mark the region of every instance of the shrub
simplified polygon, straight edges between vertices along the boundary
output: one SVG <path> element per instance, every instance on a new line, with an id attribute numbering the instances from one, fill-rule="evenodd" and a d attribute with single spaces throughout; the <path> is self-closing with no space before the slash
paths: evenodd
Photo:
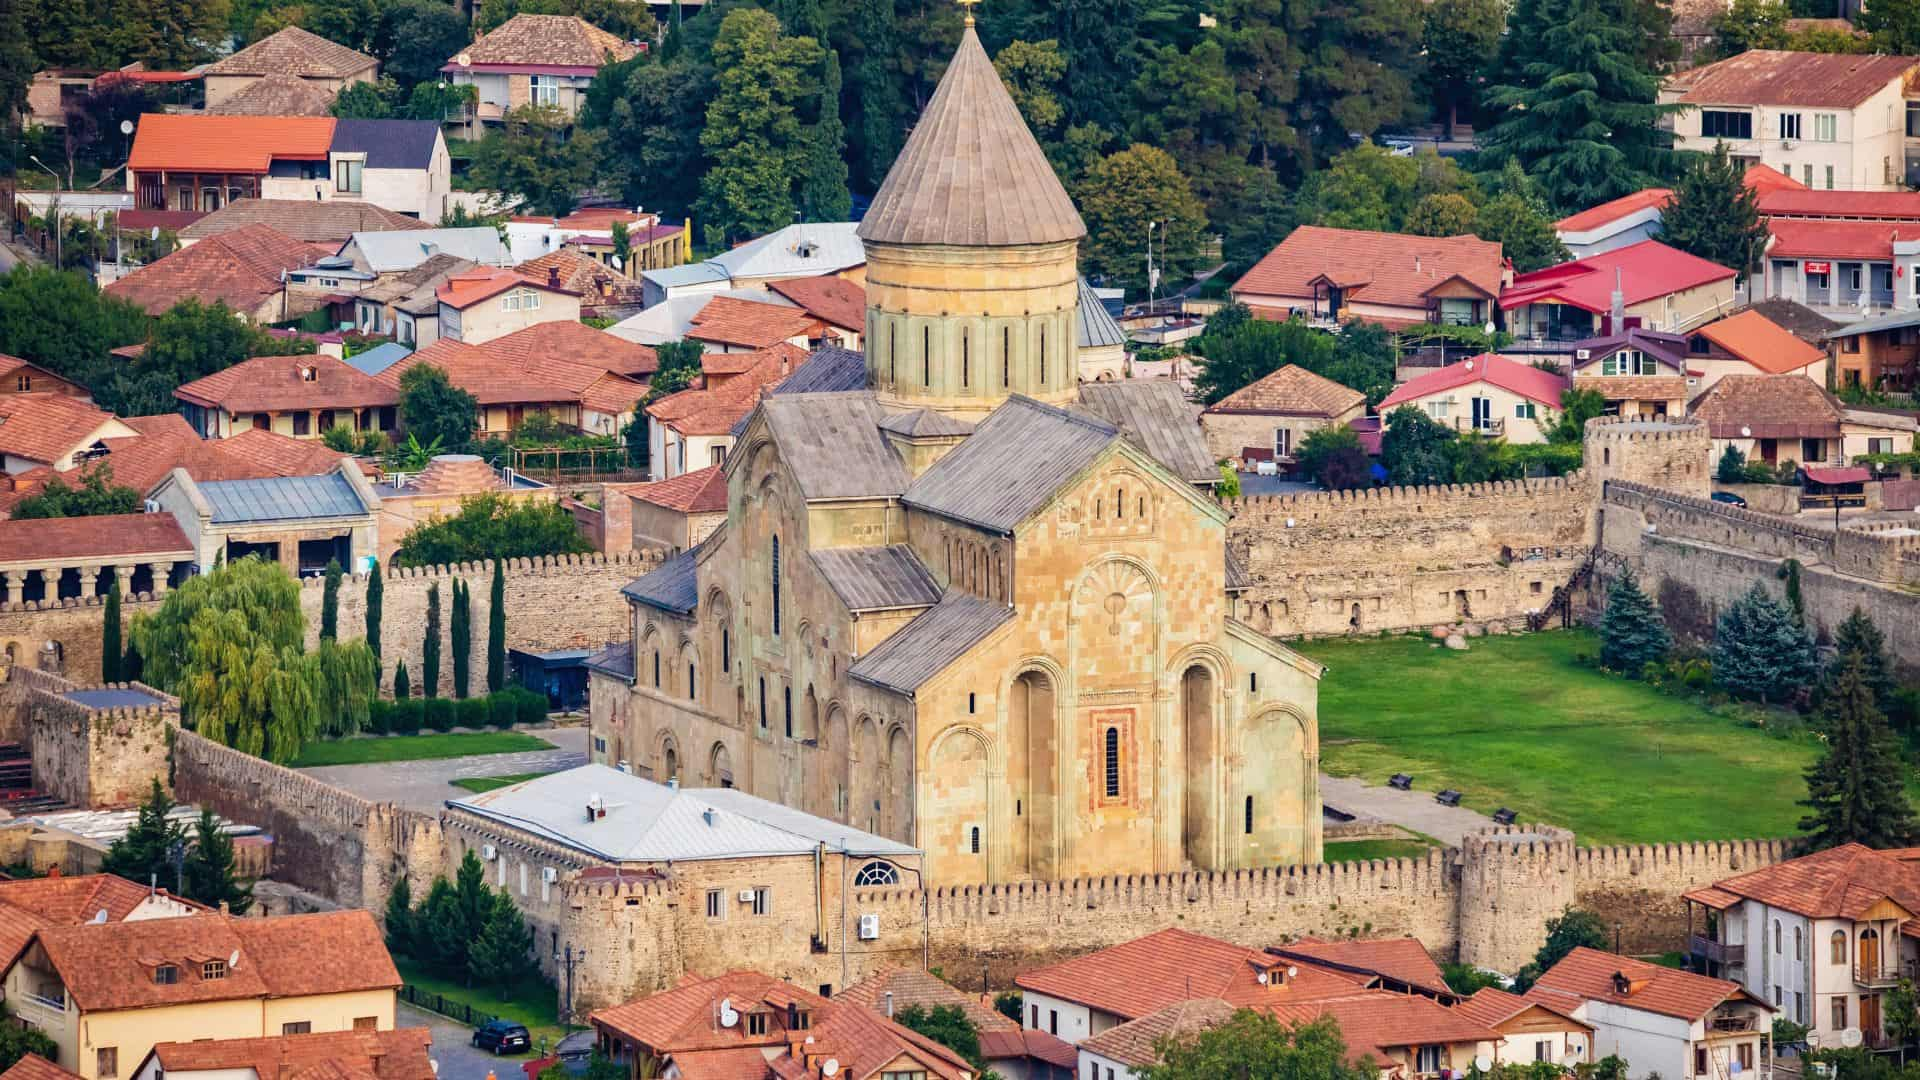
<path id="1" fill-rule="evenodd" d="M 422 728 L 423 718 L 424 700 L 418 698 L 396 699 L 392 705 L 390 717 L 390 728 L 395 733 L 409 735 L 417 733 Z"/>
<path id="2" fill-rule="evenodd" d="M 518 700 L 516 708 L 516 723 L 521 726 L 543 724 L 548 718 L 548 701 L 544 695 L 524 688 L 513 688 Z"/>
<path id="3" fill-rule="evenodd" d="M 491 718 L 491 707 L 485 698 L 466 698 L 458 701 L 456 707 L 458 725 L 464 728 L 479 729 L 487 726 Z"/>
<path id="4" fill-rule="evenodd" d="M 509 729 L 515 724 L 517 703 L 511 690 L 504 690 L 490 695 L 484 699 L 488 702 L 493 726 L 502 729 Z"/>
<path id="5" fill-rule="evenodd" d="M 366 732 L 377 735 L 385 735 L 391 731 L 392 715 L 395 704 L 384 699 L 374 699 L 370 704 Z"/>
<path id="6" fill-rule="evenodd" d="M 453 699 L 443 698 L 424 699 L 425 718 L 426 726 L 437 732 L 446 732 L 451 730 L 456 721 L 456 705 Z"/>

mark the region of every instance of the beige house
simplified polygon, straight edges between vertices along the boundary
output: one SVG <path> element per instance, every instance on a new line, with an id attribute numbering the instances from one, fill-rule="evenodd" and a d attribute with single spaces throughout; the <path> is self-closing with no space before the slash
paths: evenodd
<path id="1" fill-rule="evenodd" d="M 1403 405 L 1418 408 L 1435 421 L 1455 431 L 1501 438 L 1515 444 L 1544 443 L 1561 406 L 1561 395 L 1569 385 L 1568 377 L 1495 354 L 1480 354 L 1403 383 L 1378 405 L 1377 412 L 1384 418 Z"/>
<path id="2" fill-rule="evenodd" d="M 529 106 L 556 107 L 568 118 L 577 114 L 596 73 L 606 63 L 629 60 L 639 51 L 638 46 L 574 16 L 519 14 L 485 34 L 451 58 L 440 70 L 454 86 L 474 85 L 478 102 L 466 116 L 458 118 L 469 138 L 479 138 L 486 124 L 500 122 L 509 111 Z"/>
<path id="3" fill-rule="evenodd" d="M 112 414 L 95 407 L 85 399 L 61 393 L 37 391 L 0 396 L 0 467 L 8 474 L 16 474 L 43 467 L 65 472 L 102 447 L 103 440 L 138 435 L 137 431 Z"/>
<path id="4" fill-rule="evenodd" d="M 1304 225 L 1292 232 L 1231 287 L 1232 297 L 1266 318 L 1285 319 L 1297 314 L 1313 320 L 1377 322 L 1396 329 L 1426 322 L 1477 327 L 1497 318 L 1495 301 L 1509 272 L 1503 266 L 1500 245 L 1470 236 L 1436 237 Z"/>
<path id="5" fill-rule="evenodd" d="M 1644 240 L 1515 277 L 1501 293 L 1498 305 L 1506 312 L 1506 327 L 1513 336 L 1540 345 L 1578 342 L 1622 333 L 1632 328 L 1681 333 L 1727 313 L 1734 307 L 1736 271 L 1652 240 Z"/>
<path id="6" fill-rule="evenodd" d="M 1291 462 L 1295 449 L 1310 432 L 1326 427 L 1343 425 L 1365 414 L 1366 395 L 1290 363 L 1231 394 L 1203 410 L 1200 421 L 1210 455 L 1217 460 L 1246 461 L 1248 448 L 1270 452 L 1275 462 Z"/>
<path id="7" fill-rule="evenodd" d="M 223 439 L 248 430 L 266 430 L 301 439 L 318 439 L 335 426 L 392 434 L 396 430 L 400 394 L 397 385 L 378 380 L 340 359 L 321 354 L 255 357 L 178 387 L 173 391 L 189 424 L 205 439 Z"/>
<path id="8" fill-rule="evenodd" d="M 376 59 L 295 26 L 289 26 L 208 66 L 203 72 L 207 109 L 218 112 L 232 97 L 245 91 L 268 76 L 290 76 L 328 92 L 329 99 L 349 84 L 374 81 L 379 73 Z"/>
<path id="9" fill-rule="evenodd" d="M 1707 153 L 1723 141 L 1735 159 L 1746 164 L 1765 164 L 1815 190 L 1903 191 L 1920 166 L 1920 130 L 1908 116 L 1920 94 L 1915 85 L 1920 59 L 1909 56 L 1810 53 L 1759 49 L 1669 76 L 1659 95 L 1661 103 L 1682 106 L 1671 118 L 1675 149 Z"/>
<path id="10" fill-rule="evenodd" d="M 1546 1062 L 1564 1065 L 1585 1063 L 1593 1060 L 1593 1028 L 1562 1008 L 1520 996 L 1495 987 L 1484 987 L 1454 1006 L 1457 1010 L 1498 1033 L 1501 1039 L 1494 1045 L 1494 1058 L 1499 1062 L 1520 1064 Z"/>
<path id="11" fill-rule="evenodd" d="M 361 910 L 255 919 L 210 912 L 175 918 L 40 928 L 11 960 L 4 974 L 5 997 L 18 1019 L 48 1035 L 60 1049 L 56 1063 L 88 1080 L 109 1080 L 130 1075 L 155 1046 L 189 1032 L 201 1038 L 234 1039 L 314 1031 L 391 1030 L 400 981 L 371 914 Z"/>
<path id="12" fill-rule="evenodd" d="M 1776 465 L 1791 461 L 1802 465 L 1844 464 L 1842 423 L 1845 409 L 1832 393 L 1797 375 L 1727 375 L 1689 401 L 1689 416 L 1707 422 L 1713 445 L 1708 468 L 1713 468 L 1729 446 L 1739 450 L 1747 461 Z"/>
<path id="13" fill-rule="evenodd" d="M 483 267 L 451 275 L 436 288 L 438 307 L 438 339 L 476 346 L 538 324 L 558 321 L 579 322 L 581 301 L 580 295 L 559 285 L 553 274 L 545 281 L 502 268 Z"/>
<path id="14" fill-rule="evenodd" d="M 713 465 L 664 480 L 644 483 L 608 486 L 607 503 L 624 495 L 629 505 L 630 543 L 616 549 L 613 538 L 608 539 L 608 550 L 639 550 L 664 548 L 675 553 L 697 546 L 725 522 L 727 482 L 721 466 Z"/>
<path id="15" fill-rule="evenodd" d="M 380 499 L 354 460 L 347 459 L 328 474 L 248 480 L 196 480 L 183 468 L 177 468 L 149 493 L 150 501 L 178 522 L 194 553 L 194 563 L 203 569 L 251 555 L 277 562 L 293 576 L 315 576 L 335 561 L 350 572 L 365 572 L 376 552 Z"/>

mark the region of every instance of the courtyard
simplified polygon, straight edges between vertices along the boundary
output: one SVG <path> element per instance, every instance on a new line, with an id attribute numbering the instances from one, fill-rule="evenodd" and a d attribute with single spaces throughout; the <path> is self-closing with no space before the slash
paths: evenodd
<path id="1" fill-rule="evenodd" d="M 1521 821 L 1563 825 L 1588 844 L 1785 837 L 1796 833 L 1805 768 L 1816 759 L 1819 744 L 1809 733 L 1776 736 L 1690 697 L 1677 696 L 1579 664 L 1574 656 L 1599 650 L 1593 633 L 1578 630 L 1472 639 L 1469 652 L 1449 651 L 1422 636 L 1308 641 L 1295 646 L 1330 667 L 1319 688 L 1323 773 L 1379 785 L 1403 771 L 1424 796 L 1449 788 L 1465 793 L 1462 805 L 1488 815 L 1504 805 L 1518 812 Z"/>

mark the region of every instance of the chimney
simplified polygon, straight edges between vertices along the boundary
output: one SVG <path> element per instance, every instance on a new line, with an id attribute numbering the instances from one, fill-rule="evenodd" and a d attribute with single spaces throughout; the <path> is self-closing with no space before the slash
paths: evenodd
<path id="1" fill-rule="evenodd" d="M 1416 252 L 1414 259 L 1416 275 L 1422 271 L 1422 257 Z"/>
<path id="2" fill-rule="evenodd" d="M 1610 323 L 1607 333 L 1623 333 L 1625 328 L 1625 302 L 1621 267 L 1616 267 L 1614 288 L 1610 298 Z"/>
<path id="3" fill-rule="evenodd" d="M 894 1015 L 894 996 L 892 991 L 889 990 L 884 993 L 885 1015 L 888 1019 L 892 1019 Z"/>
<path id="4" fill-rule="evenodd" d="M 555 289 L 560 288 L 560 274 L 557 266 L 549 266 L 548 271 L 548 287 Z"/>
<path id="5" fill-rule="evenodd" d="M 230 915 L 229 901 L 221 900 L 219 903 L 219 911 L 222 916 Z"/>

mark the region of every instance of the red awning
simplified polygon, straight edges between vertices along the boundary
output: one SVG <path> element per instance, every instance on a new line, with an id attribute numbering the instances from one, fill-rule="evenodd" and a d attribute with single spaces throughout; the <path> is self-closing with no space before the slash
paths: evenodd
<path id="1" fill-rule="evenodd" d="M 1823 485 L 1835 485 L 1864 483 L 1873 479 L 1869 468 L 1856 466 L 1843 468 L 1825 468 L 1807 467 L 1803 469 L 1808 480 Z"/>

